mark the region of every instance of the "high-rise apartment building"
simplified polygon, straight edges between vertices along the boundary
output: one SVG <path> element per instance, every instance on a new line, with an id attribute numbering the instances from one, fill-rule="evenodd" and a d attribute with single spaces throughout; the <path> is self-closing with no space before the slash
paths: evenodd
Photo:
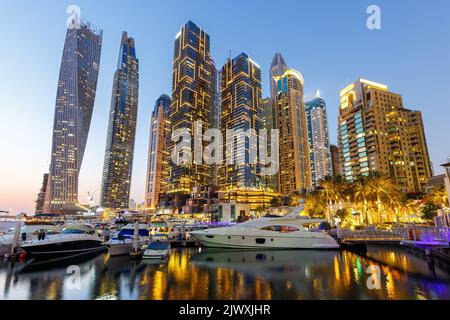
<path id="1" fill-rule="evenodd" d="M 263 128 L 263 118 L 261 83 L 261 71 L 259 66 L 249 58 L 248 54 L 242 53 L 233 59 L 229 59 L 223 67 L 221 73 L 221 124 L 223 139 L 223 154 L 231 160 L 225 159 L 225 163 L 219 168 L 219 179 L 221 190 L 225 191 L 238 190 L 262 190 L 264 186 L 260 173 L 260 166 L 257 159 L 259 141 L 257 137 L 259 130 Z M 234 130 L 235 135 L 231 140 L 227 135 L 227 130 Z M 257 155 L 253 162 L 251 158 L 252 153 Z M 253 128 L 253 134 L 250 133 Z"/>
<path id="2" fill-rule="evenodd" d="M 67 30 L 61 62 L 56 99 L 53 130 L 51 161 L 45 203 L 43 211 L 47 213 L 61 213 L 77 211 L 78 197 L 78 179 L 87 141 L 96 93 L 102 43 L 102 31 L 94 27 L 86 21 L 79 20 Z"/>
<path id="3" fill-rule="evenodd" d="M 275 102 L 277 127 L 280 132 L 279 150 L 280 160 L 280 165 L 278 177 L 279 192 L 285 196 L 289 196 L 296 192 L 302 192 L 312 188 L 311 168 L 310 161 L 306 115 L 303 88 L 304 79 L 300 72 L 288 68 L 282 75 L 274 77 L 277 87 L 277 94 Z"/>
<path id="4" fill-rule="evenodd" d="M 44 213 L 44 207 L 45 201 L 46 191 L 48 184 L 48 180 L 49 174 L 47 173 L 46 172 L 43 176 L 43 180 L 41 188 L 39 194 L 38 192 L 37 200 L 34 202 L 36 203 L 35 212 L 36 214 L 40 214 Z"/>
<path id="5" fill-rule="evenodd" d="M 145 205 L 147 210 L 156 209 L 158 206 L 161 193 L 167 192 L 167 180 L 169 176 L 169 160 L 170 155 L 169 148 L 171 138 L 170 131 L 170 125 L 169 112 L 171 101 L 170 96 L 163 94 L 158 99 L 155 104 L 154 111 L 152 112 L 149 144 L 148 157 L 147 177 L 145 199 Z"/>
<path id="6" fill-rule="evenodd" d="M 194 127 L 197 121 L 201 121 L 202 127 L 201 134 L 210 128 L 210 112 L 215 100 L 215 88 L 214 84 L 215 78 L 215 69 L 210 52 L 210 36 L 190 20 L 184 25 L 176 36 L 174 48 L 173 67 L 172 99 L 170 109 L 171 133 L 178 129 L 187 129 L 192 136 L 197 131 Z M 210 181 L 211 167 L 203 162 L 195 160 L 194 154 L 201 150 L 194 150 L 194 139 L 191 139 L 191 150 L 184 150 L 175 156 L 180 157 L 185 156 L 184 152 L 192 155 L 190 163 L 175 163 L 171 162 L 168 192 L 170 193 L 172 206 L 181 207 L 185 202 L 194 188 L 207 185 Z M 172 142 L 169 150 L 173 150 L 176 143 Z M 205 142 L 201 145 L 204 147 L 209 143 Z"/>
<path id="7" fill-rule="evenodd" d="M 325 101 L 318 96 L 314 99 L 306 102 L 306 113 L 308 132 L 308 139 L 310 150 L 310 157 L 312 181 L 314 186 L 318 186 L 319 180 L 327 176 L 331 175 L 331 160 L 329 140 L 328 117 Z"/>
<path id="8" fill-rule="evenodd" d="M 331 159 L 332 175 L 335 177 L 340 176 L 343 174 L 342 169 L 342 163 L 340 157 L 340 151 L 338 146 L 334 145 L 330 145 L 330 155 Z"/>
<path id="9" fill-rule="evenodd" d="M 270 86 L 270 98 L 271 98 L 273 102 L 276 98 L 278 94 L 278 90 L 277 85 L 275 78 L 283 75 L 287 69 L 287 67 L 285 61 L 283 57 L 280 53 L 276 53 L 272 61 L 270 68 L 269 76 Z"/>
<path id="10" fill-rule="evenodd" d="M 388 86 L 371 81 L 360 79 L 341 91 L 341 102 L 339 110 L 339 129 L 338 136 L 344 175 L 348 181 L 355 181 L 358 177 L 367 175 L 372 171 L 376 171 L 391 177 L 401 191 L 406 192 L 419 192 L 423 191 L 431 174 L 431 168 L 421 115 L 420 111 L 413 111 L 403 108 L 402 95 L 388 91 Z"/>
<path id="11" fill-rule="evenodd" d="M 129 203 L 132 173 L 134 150 L 136 128 L 138 105 L 139 77 L 139 62 L 136 57 L 135 42 L 133 38 L 129 37 L 126 32 L 123 32 L 121 42 L 117 70 L 115 71 L 113 84 L 111 105 L 103 171 L 100 201 L 101 205 L 106 208 L 119 209 L 125 209 L 129 208 Z"/>

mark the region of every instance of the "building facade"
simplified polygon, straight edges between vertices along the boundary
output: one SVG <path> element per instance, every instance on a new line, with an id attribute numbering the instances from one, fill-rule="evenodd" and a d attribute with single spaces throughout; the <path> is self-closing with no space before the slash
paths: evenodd
<path id="1" fill-rule="evenodd" d="M 87 141 L 96 93 L 102 43 L 102 31 L 92 26 L 89 22 L 78 20 L 74 27 L 67 30 L 61 62 L 58 84 L 54 118 L 51 161 L 48 182 L 45 199 L 44 212 L 49 213 L 62 213 L 78 211 L 78 180 Z"/>
<path id="2" fill-rule="evenodd" d="M 328 117 L 325 101 L 319 97 L 318 97 L 310 101 L 306 102 L 306 115 L 308 131 L 308 139 L 310 150 L 310 158 L 312 182 L 314 186 L 318 186 L 318 182 L 325 177 L 332 174 L 329 138 Z"/>
<path id="3" fill-rule="evenodd" d="M 169 112 L 171 101 L 170 96 L 163 94 L 157 99 L 151 118 L 151 123 L 149 144 L 148 157 L 147 180 L 146 184 L 145 203 L 146 210 L 156 209 L 158 206 L 161 193 L 167 192 L 167 180 L 169 176 L 169 148 L 171 136 L 170 133 L 170 125 Z"/>
<path id="4" fill-rule="evenodd" d="M 176 36 L 174 48 L 173 69 L 172 98 L 170 110 L 171 133 L 179 129 L 187 129 L 192 136 L 196 130 L 202 133 L 209 129 L 210 113 L 214 101 L 215 89 L 214 85 L 215 77 L 215 69 L 210 52 L 210 36 L 190 20 L 184 25 Z M 189 163 L 176 163 L 171 161 L 169 184 L 170 201 L 171 205 L 179 208 L 184 205 L 194 188 L 207 185 L 210 181 L 211 167 L 198 159 L 194 159 L 194 154 L 201 150 L 195 150 L 194 138 L 190 140 L 190 147 L 176 154 L 176 159 L 185 156 L 184 151 L 191 155 Z M 201 121 L 203 128 L 194 128 L 197 121 Z M 176 143 L 171 141 L 170 151 L 174 148 Z M 202 146 L 204 147 L 208 144 L 204 142 Z"/>
<path id="5" fill-rule="evenodd" d="M 50 174 L 46 173 L 43 176 L 43 180 L 41 188 L 39 194 L 38 192 L 37 200 L 34 202 L 36 203 L 35 212 L 36 214 L 40 214 L 44 213 L 44 209 L 46 192 L 47 187 L 48 183 L 48 179 L 49 175 Z"/>
<path id="6" fill-rule="evenodd" d="M 262 114 L 261 71 L 259 66 L 249 58 L 248 54 L 242 53 L 233 59 L 229 59 L 223 67 L 221 73 L 221 127 L 223 138 L 223 155 L 227 158 L 219 169 L 219 183 L 222 191 L 241 190 L 261 190 L 264 186 L 264 182 L 260 174 L 260 168 L 257 155 L 253 162 L 250 155 L 258 153 L 258 142 L 257 133 L 263 126 Z M 228 131 L 235 131 L 234 137 L 227 136 Z"/>
<path id="7" fill-rule="evenodd" d="M 277 85 L 275 78 L 283 75 L 287 69 L 287 66 L 283 57 L 280 53 L 276 53 L 273 59 L 271 64 L 269 74 L 270 90 L 270 97 L 274 102 L 278 94 L 278 90 Z"/>
<path id="8" fill-rule="evenodd" d="M 420 111 L 412 111 L 404 108 L 401 95 L 389 91 L 386 85 L 363 79 L 359 79 L 341 91 L 341 102 L 339 110 L 339 121 L 338 138 L 343 166 L 343 173 L 347 181 L 354 181 L 360 177 L 368 175 L 372 171 L 376 171 L 391 177 L 401 191 L 411 193 L 423 192 L 431 175 L 431 168 L 421 115 Z"/>
<path id="9" fill-rule="evenodd" d="M 342 164 L 341 160 L 340 155 L 341 154 L 338 146 L 334 145 L 330 145 L 330 156 L 331 160 L 332 174 L 334 177 L 341 176 L 343 173 L 342 168 Z"/>
<path id="10" fill-rule="evenodd" d="M 273 77 L 277 84 L 277 96 L 275 102 L 277 127 L 280 132 L 279 150 L 280 161 L 280 165 L 278 177 L 279 192 L 285 196 L 289 196 L 297 192 L 303 192 L 312 188 L 311 168 L 309 152 L 308 135 L 304 98 L 303 87 L 304 80 L 300 72 L 288 68 L 281 76 Z"/>
<path id="11" fill-rule="evenodd" d="M 102 207 L 116 209 L 129 209 L 129 204 L 136 128 L 138 105 L 139 77 L 139 61 L 136 56 L 135 43 L 134 39 L 128 36 L 126 32 L 123 32 L 121 42 L 117 69 L 114 75 L 111 104 L 103 171 L 100 201 Z"/>

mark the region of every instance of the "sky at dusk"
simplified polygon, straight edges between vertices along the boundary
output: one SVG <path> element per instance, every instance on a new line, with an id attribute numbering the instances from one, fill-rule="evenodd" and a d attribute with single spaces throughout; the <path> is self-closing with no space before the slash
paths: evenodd
<path id="1" fill-rule="evenodd" d="M 138 120 L 131 197 L 140 203 L 144 199 L 150 119 L 155 100 L 163 93 L 171 94 L 173 45 L 175 36 L 184 23 L 190 19 L 210 35 L 212 56 L 218 68 L 222 66 L 231 52 L 232 57 L 244 51 L 261 66 L 263 74 L 263 96 L 269 96 L 269 67 L 275 52 L 282 53 L 288 66 L 302 72 L 305 79 L 305 94 L 320 90 L 328 108 L 331 143 L 337 143 L 337 115 L 340 90 L 360 77 L 387 84 L 390 90 L 403 95 L 405 107 L 422 111 L 431 159 L 436 173 L 441 173 L 439 165 L 445 162 L 450 153 L 450 0 L 408 0 L 386 1 L 373 0 L 319 1 L 262 1 L 232 0 L 224 1 L 202 0 L 179 1 L 169 0 L 138 1 L 134 0 L 70 1 L 10 1 L 0 0 L 0 121 L 0 210 L 34 212 L 34 202 L 42 182 L 42 175 L 49 169 L 54 108 L 60 63 L 66 30 L 67 6 L 74 4 L 81 8 L 81 16 L 103 30 L 103 45 L 97 93 L 88 141 L 80 175 L 79 201 L 86 204 L 88 191 L 99 197 L 113 78 L 117 62 L 122 30 L 135 38 L 137 54 L 140 61 L 140 84 Z M 381 7 L 382 30 L 370 30 L 366 27 L 367 7 L 373 3 Z"/>

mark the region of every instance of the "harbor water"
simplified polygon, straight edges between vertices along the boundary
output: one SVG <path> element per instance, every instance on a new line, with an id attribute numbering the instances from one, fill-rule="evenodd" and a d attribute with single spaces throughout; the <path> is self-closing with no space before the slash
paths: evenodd
<path id="1" fill-rule="evenodd" d="M 399 247 L 385 247 L 369 246 L 366 257 L 346 251 L 266 251 L 248 251 L 196 248 L 174 248 L 166 261 L 133 261 L 128 257 L 111 257 L 106 253 L 72 258 L 61 261 L 18 262 L 14 263 L 0 262 L 0 299 L 90 300 L 101 299 L 145 300 L 234 299 L 289 299 L 446 299 L 450 299 L 450 274 L 447 266 L 426 259 L 420 252 Z"/>

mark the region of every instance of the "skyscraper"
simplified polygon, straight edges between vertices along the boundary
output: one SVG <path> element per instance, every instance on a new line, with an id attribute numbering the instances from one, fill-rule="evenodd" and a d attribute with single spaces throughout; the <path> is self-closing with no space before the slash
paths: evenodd
<path id="1" fill-rule="evenodd" d="M 280 132 L 280 139 L 279 146 L 280 152 L 279 187 L 279 192 L 285 196 L 289 196 L 296 192 L 302 192 L 311 189 L 312 185 L 311 170 L 308 139 L 308 135 L 303 88 L 304 79 L 301 73 L 292 69 L 288 68 L 282 75 L 274 77 L 277 87 L 277 96 L 275 102 L 277 127 Z"/>
<path id="2" fill-rule="evenodd" d="M 46 172 L 43 176 L 43 180 L 41 188 L 36 201 L 34 202 L 36 203 L 35 212 L 36 214 L 40 214 L 44 213 L 44 208 L 46 192 L 48 184 L 48 180 L 49 174 L 47 173 Z"/>
<path id="3" fill-rule="evenodd" d="M 320 179 L 332 174 L 331 169 L 331 161 L 329 141 L 328 116 L 325 101 L 319 97 L 317 97 L 310 101 L 306 102 L 306 115 L 308 131 L 308 139 L 310 150 L 310 157 L 312 181 L 314 186 L 317 186 Z"/>
<path id="4" fill-rule="evenodd" d="M 412 111 L 404 108 L 401 95 L 389 91 L 386 85 L 363 79 L 359 79 L 340 92 L 341 102 L 339 110 L 339 130 L 338 134 L 339 145 L 343 162 L 343 173 L 348 181 L 355 181 L 358 177 L 367 175 L 372 171 L 376 171 L 391 177 L 402 192 L 419 192 L 423 191 L 431 174 L 431 168 L 421 115 L 420 111 Z"/>
<path id="5" fill-rule="evenodd" d="M 269 77 L 271 94 L 270 97 L 273 101 L 275 100 L 278 94 L 277 84 L 275 78 L 283 75 L 287 69 L 287 67 L 284 59 L 280 53 L 276 53 L 272 61 L 270 68 Z"/>
<path id="6" fill-rule="evenodd" d="M 114 76 L 111 104 L 104 163 L 102 181 L 100 201 L 101 205 L 106 208 L 118 209 L 129 208 L 129 203 L 132 171 L 134 150 L 136 127 L 138 104 L 139 76 L 139 62 L 136 57 L 135 42 L 133 38 L 129 37 L 126 32 L 123 32 L 120 47 L 118 64 Z"/>
<path id="7" fill-rule="evenodd" d="M 209 127 L 211 106 L 214 102 L 215 88 L 214 84 L 215 72 L 210 53 L 210 36 L 191 21 L 189 21 L 180 30 L 175 39 L 173 65 L 172 99 L 170 110 L 171 133 L 178 129 L 187 129 L 193 135 L 196 121 L 202 121 L 202 131 L 205 132 Z M 202 162 L 195 161 L 193 154 L 198 150 L 194 150 L 194 139 L 191 139 L 191 146 L 192 162 L 188 164 L 177 164 L 171 161 L 171 165 L 168 191 L 171 195 L 172 205 L 178 208 L 185 204 L 186 199 L 196 186 L 207 186 L 210 180 L 211 167 Z M 174 148 L 176 142 L 172 142 L 170 149 Z M 182 152 L 176 156 L 182 156 Z M 203 146 L 207 145 L 206 141 Z"/>
<path id="8" fill-rule="evenodd" d="M 330 145 L 330 152 L 332 168 L 332 174 L 334 177 L 341 176 L 343 172 L 342 171 L 342 163 L 340 157 L 340 151 L 338 146 L 334 145 Z"/>
<path id="9" fill-rule="evenodd" d="M 145 199 L 145 205 L 147 209 L 154 209 L 158 207 L 160 194 L 163 192 L 167 192 L 167 181 L 169 174 L 169 148 L 171 136 L 170 133 L 170 127 L 169 112 L 171 101 L 170 96 L 163 94 L 158 99 L 155 104 L 154 111 L 152 112 L 150 134 L 148 156 L 148 162 L 147 177 Z"/>
<path id="10" fill-rule="evenodd" d="M 66 35 L 60 70 L 56 100 L 53 132 L 51 161 L 44 211 L 50 213 L 60 213 L 77 210 L 78 196 L 78 180 L 88 136 L 96 92 L 102 44 L 102 31 L 91 26 L 88 22 L 79 20 L 75 26 L 68 29 Z"/>
<path id="11" fill-rule="evenodd" d="M 235 58 L 228 60 L 222 69 L 221 88 L 221 101 L 222 105 L 221 116 L 221 122 L 222 134 L 224 139 L 223 150 L 224 155 L 231 156 L 227 150 L 232 150 L 233 164 L 227 162 L 222 165 L 220 169 L 220 186 L 222 190 L 232 190 L 261 189 L 263 186 L 261 177 L 259 164 L 255 163 L 251 163 L 250 154 L 258 151 L 258 144 L 251 144 L 251 137 L 245 137 L 245 133 L 250 133 L 250 129 L 256 130 L 255 134 L 264 127 L 262 118 L 263 112 L 262 107 L 261 84 L 261 71 L 259 66 L 251 60 L 247 54 L 242 53 Z M 234 130 L 236 133 L 236 137 L 232 139 L 227 139 L 227 130 Z M 237 132 L 242 129 L 242 133 Z"/>

